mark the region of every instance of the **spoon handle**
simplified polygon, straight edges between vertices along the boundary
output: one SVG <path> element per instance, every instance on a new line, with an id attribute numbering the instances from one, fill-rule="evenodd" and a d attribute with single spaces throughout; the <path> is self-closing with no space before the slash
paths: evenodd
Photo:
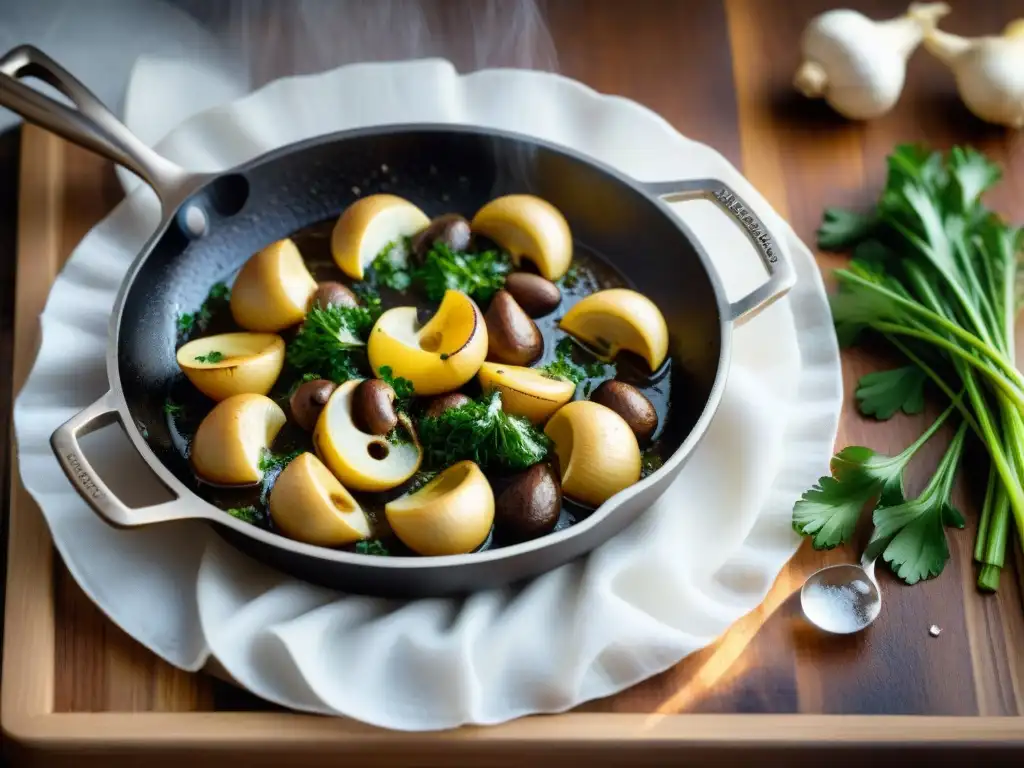
<path id="1" fill-rule="evenodd" d="M 875 568 L 877 560 L 877 556 L 869 559 L 866 551 L 862 556 L 860 565 L 872 581 L 876 583 Z"/>

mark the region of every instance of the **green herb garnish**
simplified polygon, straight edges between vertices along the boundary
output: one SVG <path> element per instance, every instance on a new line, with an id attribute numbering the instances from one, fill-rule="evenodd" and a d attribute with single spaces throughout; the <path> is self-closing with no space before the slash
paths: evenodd
<path id="1" fill-rule="evenodd" d="M 537 369 L 544 375 L 551 378 L 568 380 L 577 385 L 586 379 L 604 377 L 609 364 L 602 362 L 591 356 L 589 360 L 581 364 L 573 360 L 575 350 L 579 349 L 581 354 L 588 354 L 576 345 L 570 337 L 565 336 L 555 345 L 556 359 Z"/>
<path id="2" fill-rule="evenodd" d="M 860 378 L 855 395 L 862 414 L 876 417 L 881 420 L 887 420 L 900 410 L 909 415 L 921 413 L 925 407 L 924 386 L 928 376 L 917 366 L 907 366 L 898 369 L 869 373 Z"/>
<path id="3" fill-rule="evenodd" d="M 177 328 L 179 336 L 186 338 L 195 331 L 204 332 L 208 326 L 214 312 L 225 307 L 230 300 L 230 290 L 226 284 L 218 282 L 211 287 L 199 310 L 194 313 L 180 313 L 177 319 Z"/>
<path id="4" fill-rule="evenodd" d="M 267 473 L 282 470 L 293 460 L 303 453 L 302 449 L 281 454 L 275 453 L 265 448 L 258 459 L 258 469 L 262 472 Z"/>
<path id="5" fill-rule="evenodd" d="M 389 384 L 395 392 L 396 398 L 396 402 L 402 405 L 408 405 L 408 401 L 415 396 L 415 389 L 413 383 L 408 379 L 401 377 L 394 377 L 391 366 L 383 366 L 378 369 L 377 374 L 379 378 Z"/>
<path id="6" fill-rule="evenodd" d="M 243 507 L 230 508 L 224 511 L 238 519 L 251 524 L 260 524 L 263 520 L 263 516 L 255 506 L 247 506 Z"/>
<path id="7" fill-rule="evenodd" d="M 164 410 L 167 415 L 174 417 L 181 417 L 184 413 L 185 410 L 183 405 L 174 402 L 168 398 L 164 404 Z"/>
<path id="8" fill-rule="evenodd" d="M 410 238 L 403 238 L 402 240 L 390 242 L 382 249 L 371 264 L 372 276 L 375 281 L 395 290 L 404 291 L 408 288 L 412 281 L 408 270 L 408 256 L 411 250 Z"/>
<path id="9" fill-rule="evenodd" d="M 224 354 L 215 350 L 203 355 L 196 356 L 194 359 L 199 362 L 206 363 L 216 363 L 221 361 L 225 358 Z"/>
<path id="10" fill-rule="evenodd" d="M 295 337 L 288 346 L 288 361 L 293 367 L 338 383 L 362 376 L 362 369 L 365 364 L 365 338 L 379 315 L 377 311 L 366 306 L 346 307 L 333 305 L 326 308 L 315 306 L 309 312 Z"/>
<path id="11" fill-rule="evenodd" d="M 472 460 L 483 468 L 522 470 L 545 459 L 551 444 L 550 439 L 524 418 L 503 412 L 499 390 L 459 407 L 451 409 L 436 417 L 424 417 L 419 424 L 419 436 L 429 468 L 442 469 L 461 460 Z"/>
<path id="12" fill-rule="evenodd" d="M 385 556 L 390 554 L 386 547 L 378 540 L 366 540 L 355 543 L 355 551 L 360 554 L 368 555 Z"/>
<path id="13" fill-rule="evenodd" d="M 964 431 L 969 426 L 987 449 L 991 461 L 974 554 L 979 564 L 978 586 L 987 590 L 996 590 L 1013 527 L 1024 546 L 1024 379 L 1014 362 L 1019 252 L 1024 242 L 1021 232 L 982 205 L 981 197 L 999 178 L 1002 170 L 972 148 L 954 147 L 946 155 L 920 146 L 900 145 L 889 155 L 886 184 L 873 210 L 863 214 L 827 209 L 818 236 L 821 249 L 851 249 L 854 257 L 845 268 L 833 271 L 839 286 L 830 303 L 838 337 L 845 347 L 870 334 L 889 342 L 907 361 L 908 367 L 862 378 L 857 394 L 862 411 L 884 418 L 898 411 L 920 411 L 922 380 L 928 379 L 951 401 L 964 420 L 924 493 L 910 501 L 881 498 L 873 514 L 874 532 L 869 553 L 880 554 L 908 584 L 939 574 L 948 556 L 944 526 L 960 527 L 961 519 L 949 504 L 949 487 L 961 457 Z M 846 540 L 878 485 L 861 468 L 844 479 L 841 472 L 808 493 L 794 509 L 794 524 L 801 533 L 814 536 L 816 546 L 833 546 Z M 869 449 L 857 446 L 843 450 L 833 460 L 845 457 L 875 455 Z"/>
<path id="14" fill-rule="evenodd" d="M 580 268 L 576 263 L 570 265 L 567 271 L 560 281 L 563 287 L 570 290 L 576 286 L 580 279 Z"/>
<path id="15" fill-rule="evenodd" d="M 496 250 L 489 250 L 478 253 L 458 252 L 453 251 L 441 242 L 437 242 L 427 254 L 421 266 L 413 270 L 412 277 L 431 301 L 440 301 L 447 290 L 456 290 L 464 292 L 480 303 L 487 303 L 504 284 L 505 277 L 511 269 L 511 261 L 506 253 Z"/>
<path id="16" fill-rule="evenodd" d="M 351 289 L 366 308 L 376 317 L 382 312 L 382 301 L 378 290 L 372 283 L 363 281 L 352 285 Z"/>
<path id="17" fill-rule="evenodd" d="M 648 448 L 641 453 L 641 479 L 646 477 L 655 472 L 663 466 L 663 459 L 660 454 L 656 452 L 653 448 Z"/>

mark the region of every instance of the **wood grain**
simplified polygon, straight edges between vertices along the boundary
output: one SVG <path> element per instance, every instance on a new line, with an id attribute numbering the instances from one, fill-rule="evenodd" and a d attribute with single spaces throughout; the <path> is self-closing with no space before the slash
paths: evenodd
<path id="1" fill-rule="evenodd" d="M 952 560 L 939 578 L 908 588 L 883 572 L 885 609 L 871 631 L 849 638 L 822 637 L 802 623 L 794 593 L 806 575 L 825 564 L 856 559 L 850 548 L 822 554 L 804 546 L 783 572 L 765 601 L 710 647 L 628 691 L 581 707 L 578 718 L 600 718 L 600 713 L 621 713 L 621 719 L 533 719 L 477 737 L 516 740 L 526 731 L 541 739 L 578 726 L 592 738 L 694 738 L 695 733 L 727 738 L 736 713 L 802 713 L 803 717 L 744 720 L 736 739 L 777 741 L 818 727 L 823 739 L 899 738 L 905 727 L 932 740 L 963 740 L 969 726 L 1019 732 L 1024 712 L 1024 617 L 1020 557 L 995 597 L 977 594 L 971 554 L 979 488 L 962 476 L 956 497 L 969 522 L 967 530 L 951 534 Z M 922 51 L 912 58 L 905 94 L 891 114 L 867 124 L 844 122 L 822 104 L 795 97 L 789 82 L 798 59 L 797 40 L 807 18 L 833 5 L 820 0 L 779 3 L 737 0 L 680 3 L 655 0 L 630 4 L 600 1 L 548 3 L 547 17 L 560 71 L 597 89 L 635 99 L 666 117 L 683 133 L 715 146 L 743 171 L 810 245 L 824 205 L 869 205 L 884 179 L 884 157 L 898 141 L 926 141 L 938 147 L 970 142 L 1003 163 L 1008 178 L 992 197 L 993 204 L 1013 219 L 1024 221 L 1024 139 L 984 125 L 959 106 L 949 74 Z M 32 724 L 40 738 L 63 738 L 69 749 L 89 734 L 117 728 L 105 713 L 269 709 L 268 705 L 205 675 L 187 675 L 159 661 L 104 618 L 58 564 L 53 612 L 42 611 L 39 631 L 55 637 L 52 651 L 21 630 L 5 643 L 3 707 L 35 712 L 99 713 L 79 721 L 69 713 Z M 50 281 L 78 240 L 119 200 L 110 166 L 35 129 L 25 129 L 20 256 L 15 383 L 29 367 L 34 324 Z M 367 734 L 359 725 L 293 717 L 286 730 L 274 716 L 153 716 L 141 728 L 170 740 L 178 733 L 261 738 L 326 740 Z M 857 443 L 892 452 L 912 442 L 935 412 L 878 423 L 858 416 L 849 396 L 837 444 Z M 9 568 L 28 573 L 51 555 L 37 509 L 15 488 Z M 992 31 L 1023 11 L 1018 2 L 1007 0 L 958 9 L 943 27 L 967 34 Z M 843 353 L 845 391 L 865 372 L 892 364 L 885 350 L 850 350 Z M 9 700 L 8 690 L 20 690 L 47 660 L 53 685 L 23 701 Z M 818 714 L 884 714 L 994 717 L 914 720 L 813 719 Z M 32 602 L 47 600 L 29 580 L 21 594 L 8 595 L 8 623 Z M 943 448 L 938 439 L 914 467 L 909 489 L 919 489 Z M 902 13 L 905 2 L 849 2 L 877 19 Z M 471 64 L 465 35 L 453 32 L 454 44 L 431 51 Z M 824 275 L 843 258 L 819 253 Z M 943 629 L 938 639 L 927 634 L 933 622 Z M 675 718 L 676 713 L 700 714 L 700 718 Z"/>

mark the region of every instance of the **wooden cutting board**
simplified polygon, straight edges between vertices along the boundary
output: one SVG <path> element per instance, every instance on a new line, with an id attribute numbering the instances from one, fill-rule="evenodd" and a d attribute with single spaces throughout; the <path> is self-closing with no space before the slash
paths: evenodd
<path id="1" fill-rule="evenodd" d="M 733 757 L 750 749 L 786 750 L 801 743 L 824 752 L 829 742 L 856 744 L 869 740 L 941 743 L 941 748 L 1024 739 L 1024 608 L 1019 557 L 995 597 L 977 593 L 971 556 L 980 488 L 961 479 L 956 498 L 968 521 L 968 530 L 951 534 L 952 560 L 939 578 L 909 588 L 882 572 L 885 606 L 877 624 L 860 636 L 824 637 L 801 622 L 795 592 L 807 574 L 825 564 L 856 559 L 849 549 L 819 554 L 805 545 L 782 573 L 764 604 L 740 621 L 717 643 L 667 671 L 619 695 L 585 705 L 574 715 L 528 719 L 501 727 L 425 737 L 398 737 L 351 723 L 286 714 L 208 674 L 186 674 L 163 663 L 114 626 L 85 598 L 51 548 L 39 511 L 21 488 L 13 465 L 2 708 L 6 733 L 41 754 L 85 764 L 66 751 L 87 747 L 105 760 L 146 749 L 149 761 L 178 748 L 232 749 L 258 765 L 286 746 L 312 757 L 345 754 L 383 761 L 403 755 L 456 757 L 475 765 L 510 765 L 565 748 L 599 759 L 629 744 L 651 759 L 661 748 L 702 745 Z M 1024 222 L 1024 140 L 977 122 L 958 107 L 948 75 L 932 60 L 914 58 L 904 97 L 892 114 L 869 124 L 847 124 L 823 107 L 792 97 L 789 81 L 795 61 L 794 45 L 805 20 L 828 5 L 809 0 L 784 5 L 734 0 L 724 3 L 640 3 L 641 13 L 612 2 L 551 4 L 549 20 L 562 72 L 600 90 L 632 97 L 661 113 L 686 135 L 719 148 L 811 245 L 824 205 L 870 204 L 884 176 L 884 157 L 898 141 L 925 140 L 938 146 L 970 142 L 1004 164 L 1008 176 L 992 203 L 1011 217 Z M 34 127 L 23 130 L 13 382 L 19 389 L 35 357 L 38 315 L 59 268 L 85 233 L 115 206 L 122 195 L 110 165 Z M 859 417 L 849 397 L 837 442 L 894 451 L 912 442 L 936 412 L 879 423 Z M 998 29 L 1012 17 L 1013 1 L 988 3 L 947 26 L 968 34 Z M 885 358 L 857 350 L 843 353 L 846 392 L 862 373 L 887 365 Z M 942 448 L 937 440 L 916 465 L 908 489 L 920 489 Z M 901 3 L 859 4 L 877 18 L 902 11 Z M 822 255 L 818 261 L 826 273 L 841 259 Z M 928 715 L 924 718 L 867 718 L 860 715 Z M 943 630 L 937 638 L 927 632 L 933 623 Z"/>

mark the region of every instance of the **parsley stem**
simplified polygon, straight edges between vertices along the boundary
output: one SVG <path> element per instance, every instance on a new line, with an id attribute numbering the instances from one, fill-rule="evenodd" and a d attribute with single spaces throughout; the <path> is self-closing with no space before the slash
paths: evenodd
<path id="1" fill-rule="evenodd" d="M 998 478 L 995 466 L 991 464 L 989 469 L 985 495 L 980 516 L 973 558 L 978 562 L 984 562 L 993 507 L 996 502 L 996 494 L 999 487 Z"/>
<path id="2" fill-rule="evenodd" d="M 972 428 L 980 440 L 985 438 L 981 429 L 967 405 L 963 401 L 963 391 L 957 395 L 934 369 L 926 363 L 907 346 L 896 337 L 890 334 L 885 334 L 886 338 L 909 359 L 928 375 L 939 388 L 960 411 L 963 418 Z"/>
<path id="3" fill-rule="evenodd" d="M 911 314 L 935 324 L 991 358 L 1019 387 L 1024 388 L 1024 379 L 1011 362 L 991 346 L 975 335 L 930 309 L 889 289 L 872 282 L 847 270 L 839 269 L 833 273 L 842 281 L 851 282 L 866 290 L 884 295 L 888 299 Z M 877 323 L 870 324 L 877 327 Z"/>
<path id="4" fill-rule="evenodd" d="M 997 566 L 989 564 L 984 564 L 979 572 L 978 582 L 978 587 L 984 590 L 995 592 L 998 588 L 1001 572 L 1001 568 Z"/>
<path id="5" fill-rule="evenodd" d="M 1017 404 L 1018 408 L 1024 410 L 1024 394 L 997 371 L 986 365 L 978 358 L 970 354 L 962 348 L 942 337 L 927 331 L 922 331 L 894 323 L 881 321 L 873 323 L 873 327 L 878 331 L 898 334 L 920 339 L 940 347 L 956 357 L 966 362 L 987 376 Z"/>

